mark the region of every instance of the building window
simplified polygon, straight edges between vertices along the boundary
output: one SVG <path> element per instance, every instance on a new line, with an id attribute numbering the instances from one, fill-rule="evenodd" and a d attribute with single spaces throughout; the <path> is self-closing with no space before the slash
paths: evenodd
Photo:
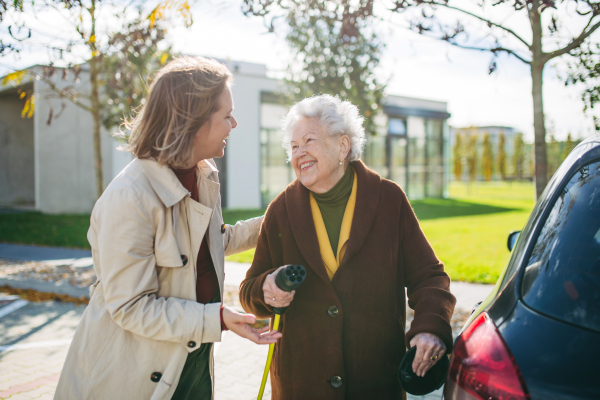
<path id="1" fill-rule="evenodd" d="M 387 124 L 387 135 L 368 136 L 365 149 L 364 162 L 372 169 L 385 178 L 397 182 L 412 200 L 428 197 L 444 197 L 444 149 L 445 145 L 443 135 L 444 119 L 428 119 L 412 116 L 405 118 L 393 117 L 389 118 Z"/>
<path id="2" fill-rule="evenodd" d="M 370 135 L 367 136 L 367 142 L 364 149 L 363 158 L 366 165 L 384 178 L 388 176 L 388 168 L 386 162 L 386 141 L 387 135 L 380 135 L 382 134 L 374 136 Z"/>
<path id="3" fill-rule="evenodd" d="M 444 150 L 443 127 L 443 121 L 439 119 L 427 119 L 426 124 L 427 150 L 427 162 L 426 197 L 443 197 L 444 191 Z"/>
<path id="4" fill-rule="evenodd" d="M 399 135 L 401 136 L 406 135 L 406 124 L 405 120 L 398 118 L 390 118 L 388 122 L 388 133 L 391 135 Z"/>
<path id="5" fill-rule="evenodd" d="M 285 150 L 282 146 L 282 140 L 280 128 L 281 119 L 285 116 L 287 109 L 277 104 L 263 103 L 261 106 L 261 130 L 260 135 L 261 167 L 261 202 L 263 207 L 267 207 L 271 201 L 291 183 L 296 178 L 290 163 L 287 162 L 287 155 Z"/>
<path id="6" fill-rule="evenodd" d="M 425 189 L 427 176 L 426 175 L 427 167 L 425 121 L 422 117 L 408 117 L 408 163 L 409 167 L 408 182 L 408 188 L 409 194 L 412 199 L 418 199 L 426 197 Z"/>

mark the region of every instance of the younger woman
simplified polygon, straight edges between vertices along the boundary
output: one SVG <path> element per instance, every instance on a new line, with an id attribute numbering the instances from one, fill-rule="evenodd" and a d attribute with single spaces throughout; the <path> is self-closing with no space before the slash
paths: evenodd
<path id="1" fill-rule="evenodd" d="M 232 75 L 223 64 L 200 57 L 184 57 L 172 61 L 160 71 L 152 83 L 147 101 L 137 117 L 130 125 L 129 148 L 136 157 L 110 184 L 93 209 L 88 237 L 91 246 L 97 281 L 90 289 L 90 302 L 75 333 L 56 391 L 56 399 L 210 399 L 212 395 L 212 343 L 220 341 L 222 330 L 228 329 L 259 344 L 274 343 L 282 335 L 276 332 L 266 333 L 268 327 L 258 330 L 247 325 L 255 322 L 254 315 L 242 315 L 223 305 L 224 256 L 252 248 L 256 245 L 262 217 L 239 222 L 235 226 L 223 225 L 220 202 L 218 172 L 212 157 L 223 157 L 226 141 L 237 122 L 233 116 L 233 102 L 230 87 Z"/>

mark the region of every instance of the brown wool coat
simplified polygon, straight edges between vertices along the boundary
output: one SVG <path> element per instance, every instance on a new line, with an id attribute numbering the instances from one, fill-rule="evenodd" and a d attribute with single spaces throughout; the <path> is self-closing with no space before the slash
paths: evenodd
<path id="1" fill-rule="evenodd" d="M 404 192 L 397 184 L 382 178 L 359 161 L 354 163 L 358 181 L 356 206 L 347 251 L 332 281 L 328 277 L 321 258 L 309 201 L 309 192 L 297 179 L 270 204 L 262 226 L 254 260 L 240 289 L 240 299 L 245 310 L 263 318 L 273 316 L 272 308 L 264 302 L 262 287 L 266 276 L 284 264 L 301 264 L 307 268 L 307 278 L 296 292 L 293 302 L 281 319 L 282 338 L 275 346 L 271 370 L 272 398 L 276 400 L 309 399 L 399 399 L 406 397 L 397 380 L 397 368 L 411 338 L 419 332 L 429 332 L 441 337 L 450 352 L 453 343 L 450 322 L 456 300 L 449 290 L 449 278 L 424 235 Z M 405 286 L 408 290 L 409 306 L 415 310 L 415 318 L 405 338 Z M 330 383 L 333 376 L 342 377 L 342 386 L 337 388 Z M 335 304 L 339 311 L 337 316 L 330 316 L 327 309 Z"/>

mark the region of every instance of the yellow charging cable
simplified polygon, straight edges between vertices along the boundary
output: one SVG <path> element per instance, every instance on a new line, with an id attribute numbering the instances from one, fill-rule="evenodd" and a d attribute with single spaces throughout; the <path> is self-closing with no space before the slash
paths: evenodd
<path id="1" fill-rule="evenodd" d="M 262 400 L 263 395 L 266 384 L 267 379 L 269 372 L 273 354 L 274 350 L 274 343 L 270 343 L 269 348 L 268 355 L 266 364 L 260 389 L 257 400 Z M 272 331 L 277 331 L 279 323 L 280 318 L 280 314 L 275 314 Z"/>
<path id="2" fill-rule="evenodd" d="M 286 292 L 290 292 L 298 287 L 304 280 L 306 276 L 306 271 L 304 267 L 300 265 L 286 265 L 285 268 L 280 270 L 276 277 L 275 282 L 278 288 Z M 262 398 L 270 368 L 275 344 L 273 343 L 269 345 L 268 356 L 259 393 L 257 399 L 262 400 Z M 283 307 L 281 308 L 273 308 L 274 316 L 272 331 L 277 331 L 279 324 L 281 315 L 286 311 L 287 307 Z"/>

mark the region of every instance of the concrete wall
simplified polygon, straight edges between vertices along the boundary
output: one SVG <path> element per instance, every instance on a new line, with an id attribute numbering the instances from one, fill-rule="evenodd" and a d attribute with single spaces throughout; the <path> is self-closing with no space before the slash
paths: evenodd
<path id="1" fill-rule="evenodd" d="M 36 166 L 36 209 L 46 213 L 87 213 L 91 211 L 96 200 L 92 131 L 93 121 L 90 113 L 64 99 L 57 98 L 56 94 L 43 82 L 35 81 L 35 91 L 38 97 L 34 119 L 36 150 L 35 154 Z M 111 144 L 113 141 L 103 129 L 102 136 L 102 147 L 104 182 L 105 186 L 112 178 L 113 170 Z M 56 80 L 57 85 L 64 87 L 72 85 L 79 91 L 81 100 L 89 88 L 89 74 L 82 72 L 79 82 Z M 48 124 L 51 109 L 55 118 Z"/>
<path id="2" fill-rule="evenodd" d="M 245 70 L 244 66 L 249 63 L 244 63 L 236 69 L 235 65 L 228 65 L 235 76 L 234 85 L 232 89 L 235 107 L 234 114 L 238 122 L 238 127 L 232 131 L 225 150 L 227 154 L 227 208 L 261 208 L 260 177 L 260 159 L 261 91 L 274 92 L 277 88 L 277 81 L 260 75 L 261 71 Z"/>
<path id="3" fill-rule="evenodd" d="M 0 205 L 34 205 L 35 199 L 34 160 L 34 124 L 33 119 L 21 118 L 21 113 L 24 103 L 19 97 L 16 89 L 3 92 L 0 96 Z M 23 88 L 32 88 L 31 83 Z"/>

